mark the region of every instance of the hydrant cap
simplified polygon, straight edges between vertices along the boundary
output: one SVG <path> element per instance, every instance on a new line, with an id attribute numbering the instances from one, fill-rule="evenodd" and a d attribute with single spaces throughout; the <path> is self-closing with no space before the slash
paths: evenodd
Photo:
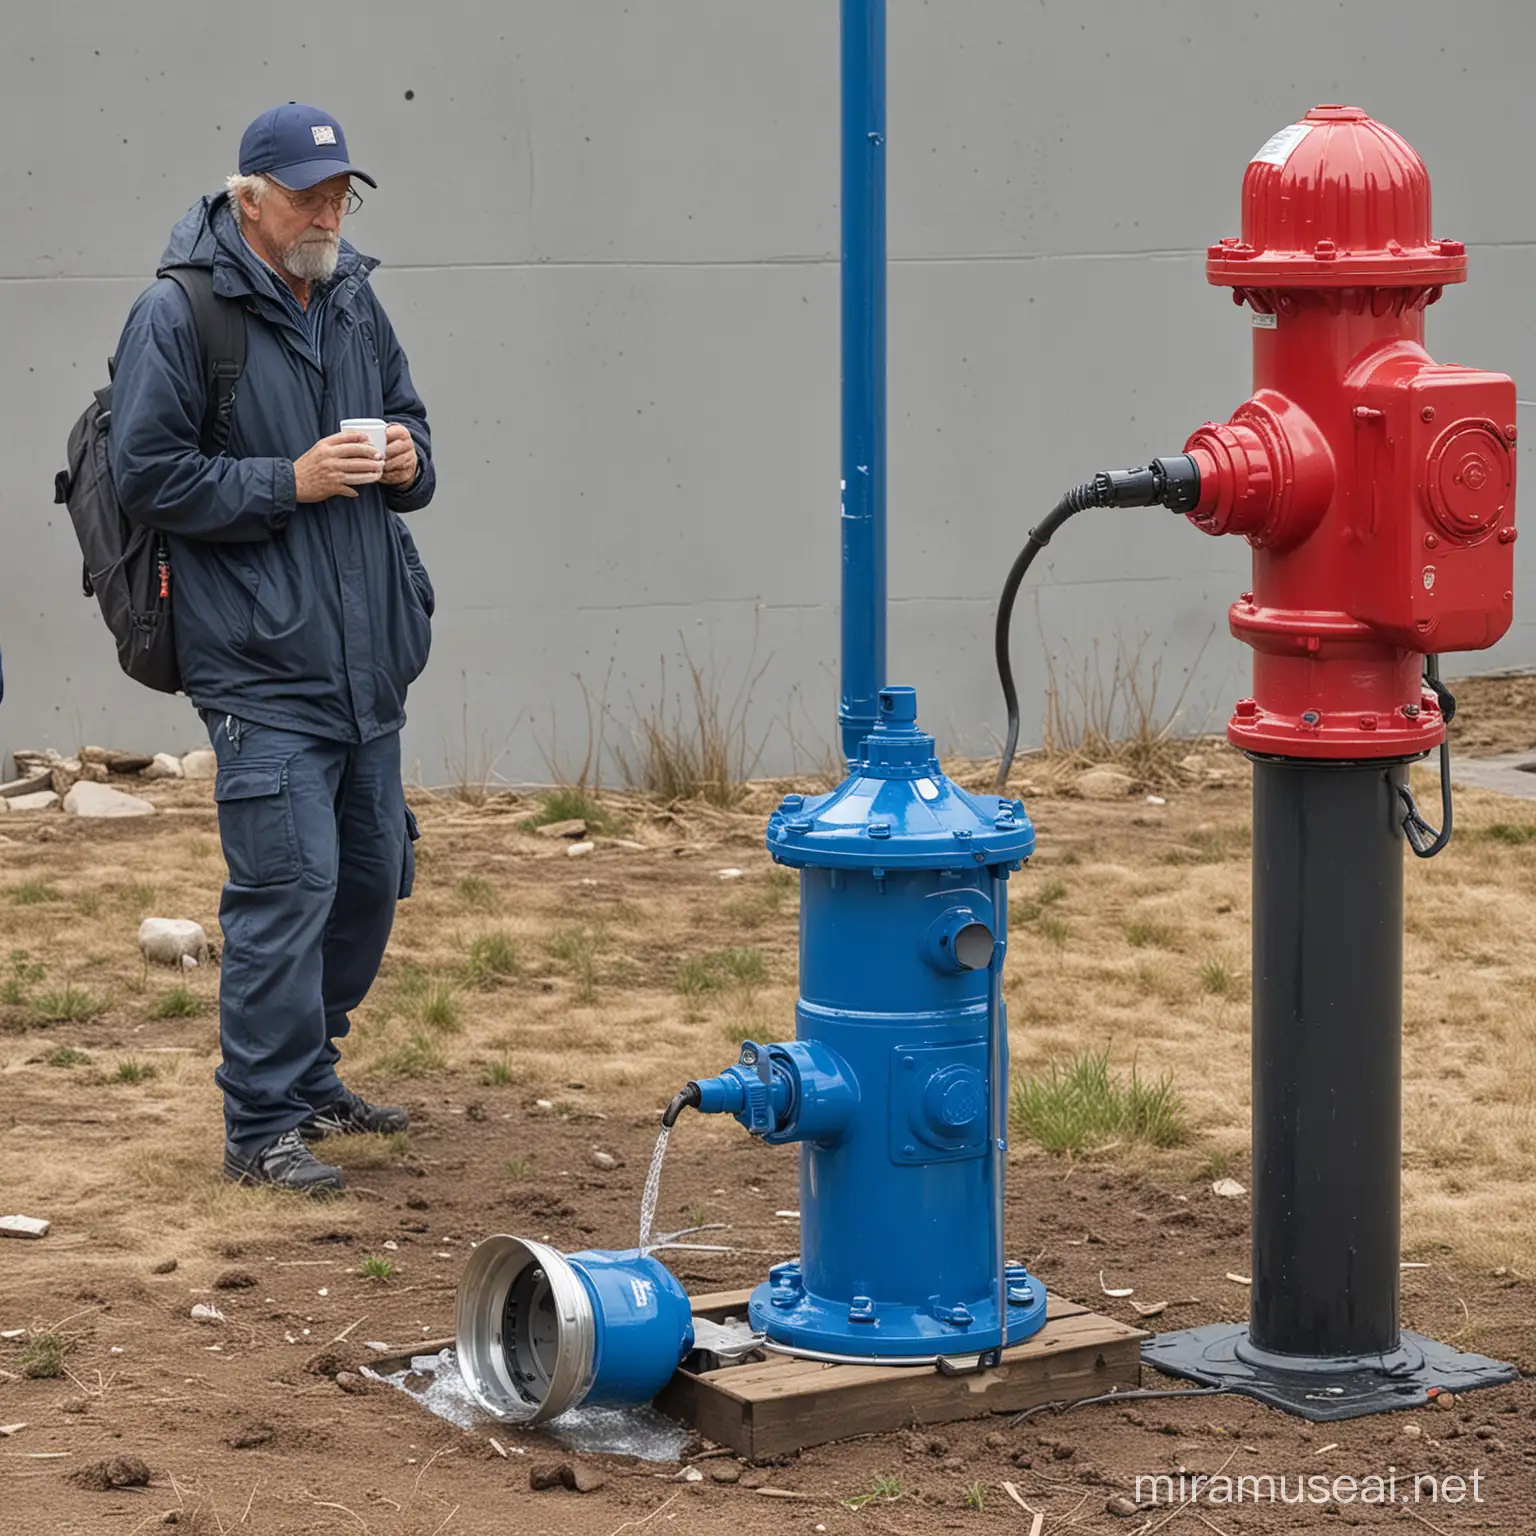
<path id="1" fill-rule="evenodd" d="M 1370 286 L 1436 286 L 1466 280 L 1466 257 L 1462 243 L 1432 237 L 1430 177 L 1418 155 L 1402 137 L 1357 107 L 1328 104 L 1314 107 L 1303 119 L 1280 130 L 1262 145 L 1247 167 L 1242 192 L 1242 236 L 1209 248 L 1207 277 L 1212 284 L 1238 287 L 1331 288 Z"/>

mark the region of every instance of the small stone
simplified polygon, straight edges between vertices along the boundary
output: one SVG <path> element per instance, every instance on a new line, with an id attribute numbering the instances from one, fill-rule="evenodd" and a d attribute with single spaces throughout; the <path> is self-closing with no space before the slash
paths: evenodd
<path id="1" fill-rule="evenodd" d="M 1101 766 L 1089 770 L 1078 778 L 1076 786 L 1078 793 L 1086 800 L 1109 802 L 1126 798 L 1134 789 L 1134 781 L 1130 776 L 1116 769 Z"/>
<path id="2" fill-rule="evenodd" d="M 1071 1459 L 1075 1454 L 1075 1446 L 1065 1442 L 1056 1442 L 1051 1448 L 1053 1458 L 1059 1460 Z"/>
<path id="3" fill-rule="evenodd" d="M 105 785 L 82 780 L 69 789 L 64 799 L 64 811 L 84 818 L 103 819 L 135 817 L 155 814 L 155 808 L 150 802 Z"/>
<path id="4" fill-rule="evenodd" d="M 312 1374 L 333 1379 L 341 1372 L 350 1368 L 350 1361 L 347 1356 L 333 1349 L 325 1349 L 309 1358 L 305 1363 L 305 1370 Z"/>
<path id="5" fill-rule="evenodd" d="M 1222 1198 L 1232 1199 L 1241 1197 L 1247 1193 L 1245 1187 L 1237 1181 L 1229 1177 L 1225 1177 L 1212 1182 L 1211 1189 L 1214 1194 Z"/>
<path id="6" fill-rule="evenodd" d="M 588 842 L 577 842 L 568 846 L 566 850 L 568 856 L 573 858 L 589 855 L 595 850 L 595 844 Z"/>
<path id="7" fill-rule="evenodd" d="M 745 877 L 745 871 L 735 867 L 719 869 L 716 873 L 718 879 L 725 882 L 739 880 Z"/>
<path id="8" fill-rule="evenodd" d="M 352 1395 L 365 1395 L 372 1391 L 374 1383 L 369 1379 L 350 1371 L 341 1371 L 335 1377 L 336 1385 L 345 1393 Z"/>
<path id="9" fill-rule="evenodd" d="M 12 797 L 7 801 L 12 812 L 37 812 L 50 810 L 59 803 L 60 796 L 51 790 L 46 790 L 40 792 Z"/>
<path id="10" fill-rule="evenodd" d="M 84 772 L 84 765 L 79 758 L 64 759 L 51 769 L 50 778 L 51 786 L 55 793 L 66 797 L 75 784 L 82 779 Z"/>
<path id="11" fill-rule="evenodd" d="M 180 759 L 168 753 L 156 753 L 148 765 L 140 771 L 140 776 L 146 780 L 179 779 L 184 777 L 183 765 Z"/>
<path id="12" fill-rule="evenodd" d="M 184 755 L 180 760 L 183 777 L 190 780 L 212 781 L 217 775 L 217 757 L 212 748 L 200 748 Z"/>
<path id="13" fill-rule="evenodd" d="M 539 836 L 552 839 L 565 838 L 580 838 L 587 832 L 586 820 L 577 818 L 548 823 L 535 829 Z"/>
<path id="14" fill-rule="evenodd" d="M 430 1204 L 425 1198 L 419 1195 L 412 1194 L 406 1197 L 405 1207 L 412 1210 L 423 1211 L 430 1209 Z"/>
<path id="15" fill-rule="evenodd" d="M 540 1463 L 529 1467 L 529 1486 L 532 1491 L 544 1491 L 565 1486 L 565 1476 L 572 1471 L 568 1463 Z"/>
<path id="16" fill-rule="evenodd" d="M 704 1474 L 699 1468 L 690 1466 L 684 1469 L 678 1478 L 687 1483 L 702 1483 L 704 1479 Z"/>
<path id="17" fill-rule="evenodd" d="M 766 1473 L 753 1469 L 748 1469 L 742 1473 L 740 1480 L 740 1486 L 746 1489 L 755 1490 L 765 1486 L 767 1479 Z"/>
<path id="18" fill-rule="evenodd" d="M 592 1152 L 591 1157 L 592 1166 L 603 1171 L 612 1171 L 619 1166 L 618 1159 L 613 1155 L 605 1151 L 597 1150 Z"/>
<path id="19" fill-rule="evenodd" d="M 258 1278 L 246 1270 L 231 1269 L 223 1272 L 213 1281 L 214 1289 L 225 1290 L 242 1290 L 255 1288 L 259 1283 Z"/>
<path id="20" fill-rule="evenodd" d="M 58 1408 L 60 1412 L 73 1415 L 84 1414 L 87 1410 L 89 1405 L 87 1397 L 80 1395 L 73 1395 L 60 1401 Z"/>
<path id="21" fill-rule="evenodd" d="M 225 1315 L 217 1307 L 199 1302 L 191 1308 L 190 1317 L 194 1320 L 207 1323 L 226 1321 Z"/>
<path id="22" fill-rule="evenodd" d="M 989 1433 L 985 1438 L 985 1443 L 987 1447 L 995 1449 L 1005 1448 L 1008 1443 L 1007 1437 L 1001 1433 L 995 1431 Z"/>
<path id="23" fill-rule="evenodd" d="M 69 1479 L 78 1486 L 95 1491 L 107 1492 L 117 1488 L 146 1487 L 149 1483 L 151 1474 L 147 1464 L 137 1457 L 120 1456 L 90 1464 L 73 1473 Z"/>
<path id="24" fill-rule="evenodd" d="M 966 1464 L 963 1458 L 957 1457 L 949 1457 L 940 1462 L 942 1471 L 959 1472 L 964 1470 Z"/>
<path id="25" fill-rule="evenodd" d="M 1137 1503 L 1129 1497 L 1123 1494 L 1112 1495 L 1106 1502 L 1105 1507 L 1106 1513 L 1123 1517 L 1135 1516 L 1140 1512 Z"/>
<path id="26" fill-rule="evenodd" d="M 1420 1438 L 1423 1433 L 1422 1427 L 1416 1423 L 1410 1423 L 1403 1426 L 1402 1432 L 1404 1436 L 1411 1438 Z"/>
<path id="27" fill-rule="evenodd" d="M 88 746 L 80 750 L 79 757 L 87 766 L 101 766 L 113 774 L 128 775 L 138 773 L 147 768 L 153 760 L 148 754 L 133 753 L 93 746 Z"/>
<path id="28" fill-rule="evenodd" d="M 606 1484 L 607 1478 L 600 1470 L 582 1463 L 577 1463 L 566 1468 L 567 1473 L 566 1486 L 580 1494 L 587 1494 L 599 1490 Z"/>
<path id="29" fill-rule="evenodd" d="M 948 1455 L 950 1447 L 946 1440 L 938 1436 L 928 1436 L 925 1442 L 925 1447 L 929 1454 L 936 1457 L 943 1457 Z"/>
<path id="30" fill-rule="evenodd" d="M 258 1448 L 271 1442 L 274 1436 L 274 1430 L 269 1424 L 259 1423 L 248 1426 L 234 1435 L 227 1441 L 230 1447 L 237 1450 Z"/>
<path id="31" fill-rule="evenodd" d="M 742 1475 L 742 1468 L 736 1463 L 728 1460 L 713 1463 L 709 1470 L 709 1476 L 715 1482 L 721 1484 L 736 1484 L 740 1482 Z"/>
<path id="32" fill-rule="evenodd" d="M 1447 1410 L 1453 1409 L 1458 1401 L 1453 1393 L 1443 1392 L 1435 1396 L 1435 1405 L 1438 1409 Z"/>

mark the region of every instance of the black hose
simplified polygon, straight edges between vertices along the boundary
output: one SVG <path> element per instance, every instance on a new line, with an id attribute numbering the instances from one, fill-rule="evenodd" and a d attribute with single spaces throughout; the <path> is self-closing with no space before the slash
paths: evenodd
<path id="1" fill-rule="evenodd" d="M 1449 734 L 1439 747 L 1442 814 L 1441 826 L 1438 832 L 1424 820 L 1408 785 L 1399 785 L 1398 792 L 1404 811 L 1401 827 L 1413 853 L 1421 859 L 1433 858 L 1447 846 L 1453 836 L 1453 802 L 1451 780 Z M 1456 714 L 1456 699 L 1440 679 L 1439 656 L 1428 656 L 1424 680 L 1436 697 L 1447 729 Z"/>
<path id="2" fill-rule="evenodd" d="M 669 1129 L 674 1125 L 684 1109 L 688 1107 L 697 1107 L 701 1101 L 701 1092 L 696 1082 L 690 1082 L 673 1097 L 663 1114 L 662 1127 Z"/>
<path id="3" fill-rule="evenodd" d="M 1084 509 L 1109 504 L 1110 488 L 1103 475 L 1067 493 L 1031 533 L 1009 572 L 1001 594 L 995 633 L 996 661 L 1007 713 L 1007 730 L 996 786 L 999 793 L 1004 792 L 1017 748 L 1019 732 L 1019 709 L 1010 656 L 1011 619 L 1018 590 L 1034 559 L 1065 522 Z"/>

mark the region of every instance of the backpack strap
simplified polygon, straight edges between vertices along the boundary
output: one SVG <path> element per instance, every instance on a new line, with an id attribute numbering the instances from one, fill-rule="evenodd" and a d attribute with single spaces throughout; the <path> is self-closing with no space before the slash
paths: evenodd
<path id="1" fill-rule="evenodd" d="M 177 283 L 188 298 L 200 338 L 209 393 L 202 434 L 202 447 L 211 457 L 222 453 L 228 444 L 236 385 L 244 369 L 246 353 L 246 320 L 243 306 L 237 301 L 215 295 L 209 268 L 183 266 L 165 269 L 162 275 Z"/>

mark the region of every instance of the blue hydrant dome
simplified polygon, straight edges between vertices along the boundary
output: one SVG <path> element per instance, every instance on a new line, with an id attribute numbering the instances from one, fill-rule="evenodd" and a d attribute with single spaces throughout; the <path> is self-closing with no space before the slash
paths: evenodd
<path id="1" fill-rule="evenodd" d="M 824 796 L 788 795 L 769 819 L 767 847 L 778 861 L 794 866 L 902 869 L 1007 864 L 1016 866 L 1032 854 L 1036 835 L 1022 802 L 968 792 L 942 774 L 931 737 L 917 726 L 915 689 L 894 685 L 881 691 L 876 729 L 863 742 L 860 761 L 839 788 Z"/>

